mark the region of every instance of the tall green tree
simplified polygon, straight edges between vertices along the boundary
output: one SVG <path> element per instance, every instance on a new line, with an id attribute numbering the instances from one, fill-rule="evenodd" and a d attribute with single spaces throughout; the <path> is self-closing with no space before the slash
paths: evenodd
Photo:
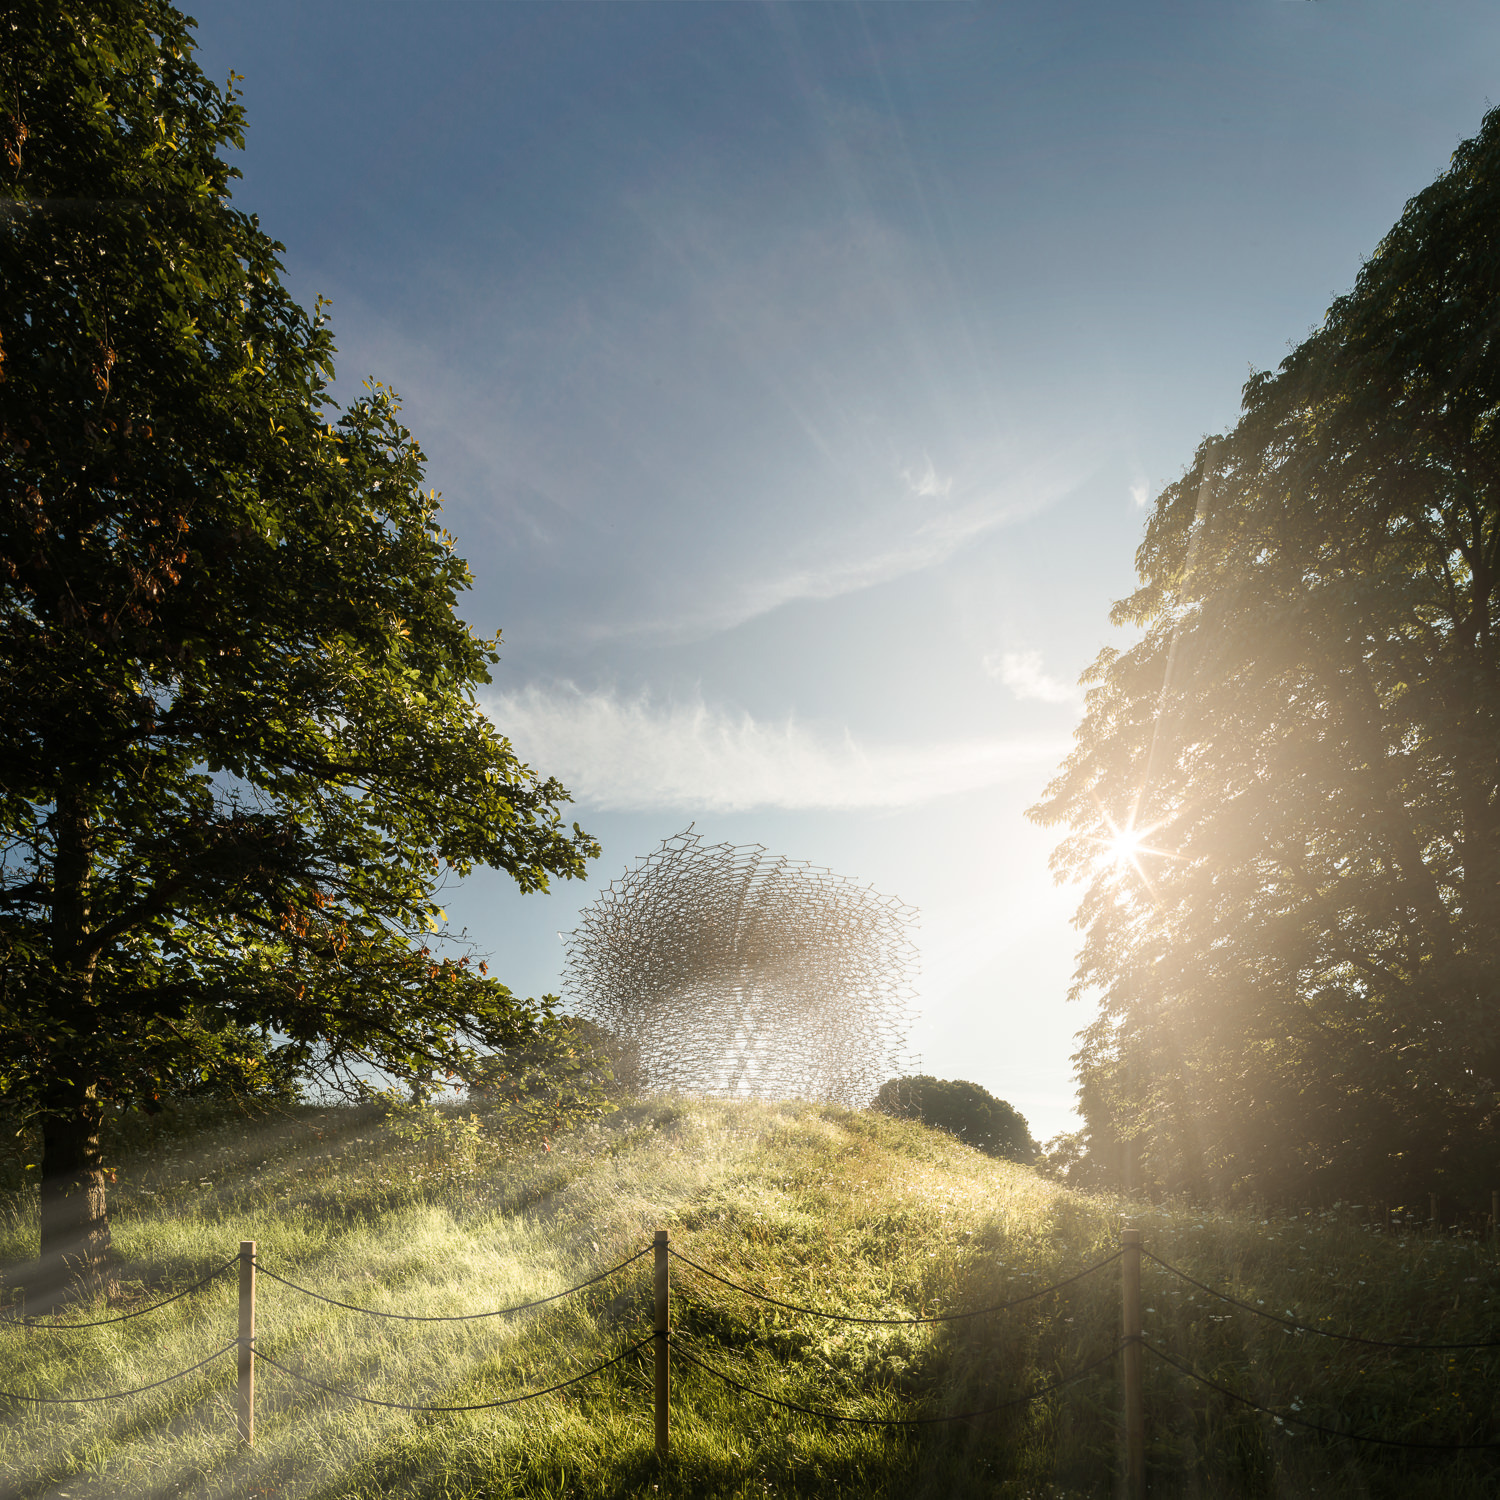
<path id="1" fill-rule="evenodd" d="M 1132 1159 L 1141 1183 L 1278 1197 L 1404 1195 L 1426 1188 L 1487 1195 L 1500 1154 L 1500 236 L 1500 113 L 1492 112 L 1435 183 L 1415 198 L 1322 325 L 1272 373 L 1252 377 L 1235 430 L 1203 442 L 1188 472 L 1158 497 L 1136 560 L 1141 588 L 1114 608 L 1113 621 L 1143 630 L 1135 646 L 1098 657 L 1074 751 L 1032 817 L 1070 828 L 1055 861 L 1060 874 L 1085 881 L 1077 990 L 1102 1002 L 1077 1058 L 1093 1163 L 1118 1177 Z"/>
<path id="2" fill-rule="evenodd" d="M 483 864 L 507 871 L 526 892 L 582 873 L 595 842 L 559 817 L 566 790 L 522 765 L 476 704 L 499 641 L 470 633 L 456 611 L 470 578 L 423 482 L 423 455 L 380 384 L 340 413 L 329 395 L 334 347 L 321 304 L 310 318 L 279 283 L 278 244 L 230 204 L 227 148 L 242 145 L 243 113 L 232 86 L 216 89 L 194 64 L 190 22 L 162 0 L 20 0 L 1 32 L 0 377 L 0 1105 L 42 1129 L 42 1258 L 96 1268 L 109 1248 L 99 1128 L 106 1107 L 139 1107 L 191 1082 L 254 1092 L 290 1071 L 350 1085 L 374 1068 L 416 1085 L 474 1069 L 478 1053 L 532 1036 L 548 1007 L 518 1000 L 480 965 L 440 944 L 439 881 Z"/>

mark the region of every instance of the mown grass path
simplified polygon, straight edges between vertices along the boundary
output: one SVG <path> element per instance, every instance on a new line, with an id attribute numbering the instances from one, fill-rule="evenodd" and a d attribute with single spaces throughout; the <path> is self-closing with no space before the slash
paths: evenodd
<path id="1" fill-rule="evenodd" d="M 421 1140 L 357 1111 L 327 1111 L 161 1139 L 126 1164 L 116 1194 L 116 1241 L 127 1262 L 153 1275 L 124 1287 L 116 1313 L 188 1283 L 255 1238 L 263 1264 L 327 1295 L 374 1309 L 431 1314 L 475 1312 L 547 1295 L 634 1253 L 660 1225 L 694 1261 L 785 1301 L 872 1317 L 930 1315 L 1006 1301 L 1110 1255 L 1125 1216 L 1121 1203 L 1077 1195 L 910 1123 L 814 1106 L 652 1101 L 517 1159 L 456 1115 Z M 567 1392 L 496 1412 L 434 1416 L 371 1407 L 301 1388 L 261 1362 L 256 1449 L 235 1449 L 232 1356 L 178 1384 L 120 1403 L 74 1409 L 11 1405 L 0 1423 L 0 1492 L 8 1497 L 149 1495 L 375 1497 L 1112 1495 L 1117 1464 L 1119 1393 L 1114 1363 L 1040 1402 L 980 1421 L 902 1430 L 839 1425 L 757 1404 L 681 1361 L 674 1370 L 673 1457 L 663 1473 L 652 1458 L 648 1351 Z M 912 1328 L 829 1323 L 767 1306 L 678 1265 L 673 1269 L 676 1338 L 737 1378 L 789 1401 L 881 1418 L 971 1410 L 1035 1390 L 1109 1352 L 1119 1336 L 1118 1279 L 1113 1269 L 996 1317 Z M 1135 1207 L 1148 1247 L 1206 1282 L 1285 1315 L 1388 1337 L 1482 1336 L 1500 1327 L 1494 1248 L 1467 1241 L 1376 1236 L 1351 1212 L 1280 1219 Z M 263 1351 L 325 1383 L 392 1400 L 459 1406 L 554 1383 L 634 1343 L 650 1326 L 649 1259 L 569 1300 L 511 1319 L 428 1325 L 370 1319 L 316 1302 L 262 1277 L 258 1326 Z M 1253 1399 L 1364 1430 L 1451 1440 L 1500 1429 L 1496 1354 L 1397 1354 L 1336 1346 L 1231 1308 L 1147 1265 L 1147 1335 Z M 1500 1490 L 1495 1455 L 1411 1456 L 1300 1436 L 1152 1363 L 1147 1402 L 1154 1494 L 1488 1496 Z M 235 1290 L 230 1276 L 145 1319 L 71 1334 L 0 1330 L 0 1389 L 40 1393 L 120 1390 L 190 1364 L 234 1336 Z M 34 1245 L 34 1208 L 18 1194 L 0 1216 L 0 1260 L 19 1261 Z"/>

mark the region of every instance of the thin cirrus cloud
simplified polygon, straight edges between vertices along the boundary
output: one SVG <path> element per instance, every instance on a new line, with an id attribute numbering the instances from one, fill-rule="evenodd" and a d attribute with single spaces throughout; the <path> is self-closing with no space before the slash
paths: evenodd
<path id="1" fill-rule="evenodd" d="M 1081 690 L 1054 677 L 1045 671 L 1041 654 L 1033 651 L 997 653 L 985 657 L 983 663 L 988 674 L 1006 686 L 1017 699 L 1056 704 L 1079 704 L 1082 700 Z"/>
<path id="2" fill-rule="evenodd" d="M 1074 486 L 1076 475 L 1054 476 L 1037 470 L 1007 487 L 985 491 L 965 501 L 948 503 L 954 480 L 935 471 L 930 464 L 920 473 L 900 472 L 911 498 L 944 502 L 935 512 L 917 520 L 888 512 L 865 524 L 860 535 L 835 529 L 804 542 L 803 556 L 739 564 L 738 575 L 721 567 L 711 575 L 712 588 L 681 600 L 674 613 L 627 620 L 614 618 L 588 626 L 583 634 L 592 641 L 630 638 L 655 642 L 691 639 L 729 629 L 796 601 L 833 599 L 941 565 L 983 536 L 1038 513 Z"/>
<path id="3" fill-rule="evenodd" d="M 950 495 L 954 481 L 952 475 L 943 475 L 936 469 L 930 456 L 924 455 L 924 467 L 919 471 L 905 469 L 900 472 L 914 496 L 925 499 L 946 498 Z"/>
<path id="4" fill-rule="evenodd" d="M 1026 513 L 1027 501 L 1008 504 L 988 496 L 929 518 L 914 528 L 891 532 L 864 552 L 854 551 L 843 537 L 819 560 L 749 580 L 732 602 L 723 605 L 725 623 L 736 624 L 798 599 L 830 599 L 945 563 L 964 545 Z M 944 481 L 944 496 L 952 480 Z"/>
<path id="5" fill-rule="evenodd" d="M 587 691 L 565 682 L 491 696 L 485 706 L 522 758 L 559 777 L 580 802 L 613 811 L 677 808 L 734 811 L 757 807 L 792 809 L 899 808 L 998 784 L 1053 766 L 1067 750 L 1067 741 L 1055 738 L 986 739 L 922 745 L 862 746 L 848 736 L 823 736 L 791 720 L 775 725 L 701 702 L 659 702 L 644 694 L 627 698 L 611 690 Z"/>

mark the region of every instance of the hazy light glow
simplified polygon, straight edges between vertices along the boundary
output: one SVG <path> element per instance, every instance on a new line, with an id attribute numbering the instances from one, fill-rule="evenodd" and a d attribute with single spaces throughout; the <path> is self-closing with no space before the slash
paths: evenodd
<path id="1" fill-rule="evenodd" d="M 1136 825 L 1134 809 L 1124 823 L 1117 823 L 1100 807 L 1101 816 L 1108 833 L 1095 837 L 1116 879 L 1132 876 L 1137 877 L 1154 898 L 1155 889 L 1145 863 L 1149 859 L 1180 859 L 1181 855 L 1148 842 L 1164 824 L 1160 822 L 1146 826 Z"/>

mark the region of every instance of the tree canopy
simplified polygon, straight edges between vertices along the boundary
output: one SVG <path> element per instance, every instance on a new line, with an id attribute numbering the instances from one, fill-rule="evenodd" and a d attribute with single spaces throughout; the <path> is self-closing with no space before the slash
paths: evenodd
<path id="1" fill-rule="evenodd" d="M 872 1107 L 885 1113 L 915 1120 L 949 1133 L 986 1154 L 1029 1163 L 1037 1152 L 1025 1118 L 1012 1106 L 979 1085 L 963 1080 L 942 1080 L 930 1075 L 912 1075 L 888 1080 L 878 1091 Z"/>
<path id="2" fill-rule="evenodd" d="M 1251 377 L 1234 431 L 1204 441 L 1185 475 L 1158 496 L 1136 559 L 1141 587 L 1114 607 L 1113 622 L 1143 630 L 1135 646 L 1097 658 L 1074 750 L 1032 817 L 1070 830 L 1055 859 L 1061 875 L 1086 881 L 1076 992 L 1101 998 L 1077 1059 L 1094 1169 L 1118 1182 L 1133 1157 L 1140 1184 L 1294 1199 L 1318 1193 L 1396 1198 L 1425 1189 L 1487 1195 L 1500 1141 L 1500 538 L 1500 112 L 1491 112 L 1437 181 L 1415 198 L 1323 322 L 1277 369 Z"/>
<path id="3" fill-rule="evenodd" d="M 44 1240 L 72 1237 L 93 1258 L 105 1241 L 96 1123 L 106 1102 L 139 1107 L 194 1078 L 252 1092 L 290 1071 L 352 1086 L 372 1068 L 415 1085 L 473 1070 L 479 1052 L 531 1036 L 548 1007 L 518 1000 L 468 954 L 441 946 L 440 881 L 484 864 L 507 871 L 526 892 L 581 873 L 598 846 L 559 817 L 566 790 L 522 764 L 476 703 L 500 640 L 471 633 L 456 611 L 469 582 L 393 393 L 376 382 L 342 412 L 331 398 L 334 344 L 322 303 L 309 316 L 280 284 L 279 245 L 230 203 L 227 148 L 242 145 L 243 112 L 232 83 L 220 91 L 195 66 L 189 21 L 162 0 L 22 1 L 4 35 L 0 255 L 0 1092 L 6 1111 L 39 1119 L 44 1132 Z"/>

